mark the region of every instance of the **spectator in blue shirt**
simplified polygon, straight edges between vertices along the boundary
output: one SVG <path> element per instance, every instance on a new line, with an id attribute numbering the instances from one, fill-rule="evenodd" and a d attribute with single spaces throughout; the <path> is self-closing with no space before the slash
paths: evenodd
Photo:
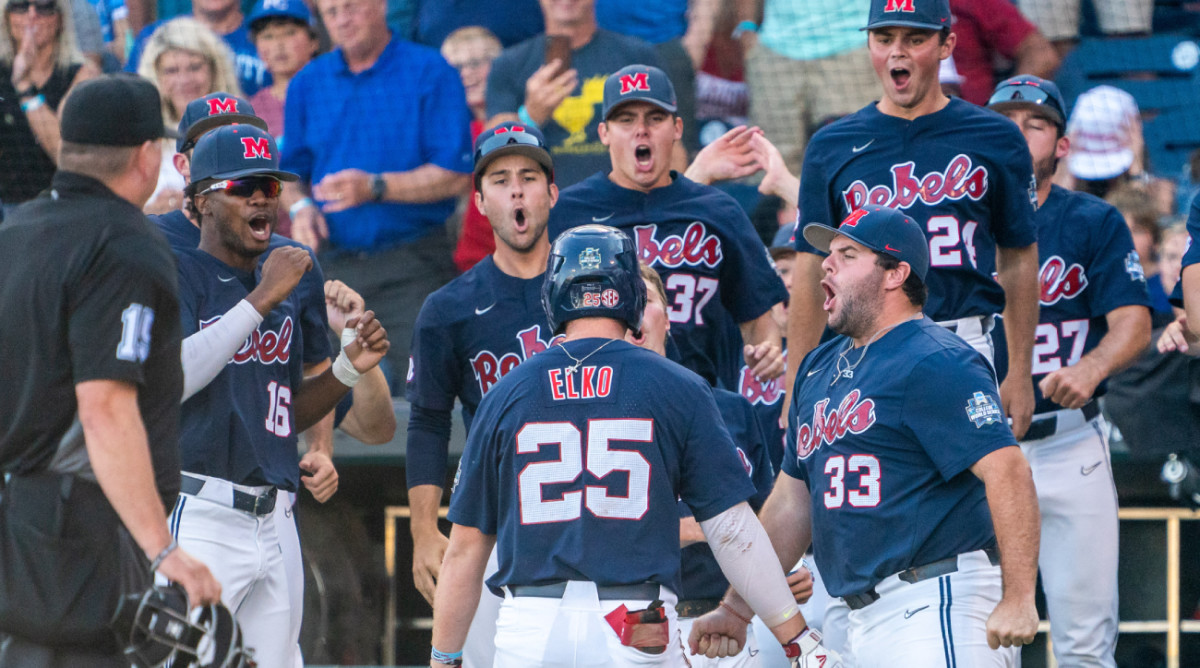
<path id="1" fill-rule="evenodd" d="M 538 0 L 506 0 L 498 2 L 494 0 L 412 0 L 415 5 L 415 14 L 412 31 L 414 41 L 437 48 L 456 29 L 472 25 L 485 27 L 499 38 L 504 47 L 508 47 L 541 33 L 545 28 Z"/>
<path id="2" fill-rule="evenodd" d="M 260 88 L 271 85 L 271 77 L 250 38 L 245 18 L 238 0 L 193 0 L 191 16 L 223 38 L 234 54 L 234 66 L 242 93 L 252 97 Z M 125 70 L 137 73 L 140 60 L 146 41 L 164 21 L 158 21 L 147 26 L 139 33 Z"/>
<path id="3" fill-rule="evenodd" d="M 292 237 L 317 250 L 327 277 L 341 280 L 362 294 L 388 332 L 393 344 L 387 358 L 389 378 L 396 393 L 402 392 L 413 321 L 425 297 L 455 275 L 445 222 L 455 209 L 455 197 L 469 190 L 472 160 L 469 127 L 471 117 L 459 75 L 437 51 L 396 38 L 386 26 L 386 0 L 319 0 L 318 7 L 336 49 L 313 60 L 292 79 L 285 102 L 285 144 L 282 151 L 283 168 L 301 175 L 300 184 L 289 184 L 282 198 L 292 217 Z"/>

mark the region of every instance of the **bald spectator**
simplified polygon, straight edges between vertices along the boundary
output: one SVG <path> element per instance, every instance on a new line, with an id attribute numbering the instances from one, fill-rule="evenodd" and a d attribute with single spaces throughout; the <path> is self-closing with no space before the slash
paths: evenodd
<path id="1" fill-rule="evenodd" d="M 458 73 L 435 50 L 396 38 L 386 26 L 386 0 L 319 0 L 318 7 L 336 49 L 313 60 L 294 77 L 287 91 L 282 168 L 300 174 L 300 184 L 288 184 L 282 200 L 292 216 L 292 237 L 316 250 L 327 277 L 352 285 L 372 308 L 394 342 L 386 359 L 391 386 L 402 393 L 413 321 L 426 296 L 455 275 L 445 222 L 455 209 L 455 198 L 469 189 L 472 155 L 469 132 L 470 115 Z"/>
<path id="2" fill-rule="evenodd" d="M 1009 0 L 949 0 L 954 19 L 953 32 L 958 36 L 953 55 L 958 72 L 964 79 L 961 85 L 961 97 L 974 104 L 985 105 L 993 91 L 995 82 L 994 69 L 998 57 L 1013 63 L 1013 74 L 1030 74 L 1049 79 L 1053 77 L 1060 63 L 1059 55 L 1049 41 L 1020 12 Z"/>
<path id="3" fill-rule="evenodd" d="M 479 26 L 486 29 L 498 38 L 504 47 L 513 46 L 544 31 L 544 23 L 537 0 L 413 0 L 415 14 L 412 29 L 413 39 L 418 43 L 436 47 L 444 42 L 454 31 L 467 26 Z"/>
<path id="4" fill-rule="evenodd" d="M 239 0 L 193 0 L 190 16 L 223 38 L 234 54 L 234 65 L 240 88 L 247 96 L 253 96 L 260 88 L 271 85 L 271 78 L 250 37 L 248 28 Z M 125 69 L 130 72 L 137 72 L 142 52 L 146 42 L 164 21 L 160 20 L 145 27 L 139 34 Z"/>
<path id="5" fill-rule="evenodd" d="M 519 121 L 535 125 L 543 132 L 554 159 L 556 183 L 563 189 L 599 172 L 608 172 L 611 167 L 608 150 L 600 141 L 597 128 L 600 121 L 604 82 L 607 77 L 629 64 L 645 64 L 661 68 L 660 60 L 653 46 L 642 40 L 607 31 L 598 26 L 594 0 L 563 2 L 559 0 L 540 0 L 546 32 L 507 49 L 494 61 L 487 85 L 487 108 L 490 126 L 507 121 Z M 555 60 L 547 62 L 547 35 L 566 37 L 569 43 L 569 64 Z M 680 148 L 680 171 L 687 165 Z"/>

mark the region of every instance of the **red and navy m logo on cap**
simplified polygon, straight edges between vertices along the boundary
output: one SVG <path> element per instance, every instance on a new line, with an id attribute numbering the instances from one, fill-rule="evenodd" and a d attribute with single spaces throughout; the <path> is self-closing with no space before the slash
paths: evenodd
<path id="1" fill-rule="evenodd" d="M 244 148 L 243 158 L 247 159 L 272 159 L 269 146 L 270 139 L 266 137 L 240 137 L 241 141 Z"/>
<path id="2" fill-rule="evenodd" d="M 915 12 L 914 0 L 888 0 L 883 12 L 906 12 L 911 13 Z"/>
<path id="3" fill-rule="evenodd" d="M 238 99 L 231 97 L 226 97 L 222 98 L 209 98 L 207 101 L 209 108 L 209 116 L 215 115 L 239 113 L 238 104 Z"/>
<path id="4" fill-rule="evenodd" d="M 866 208 L 862 209 L 858 209 L 851 214 L 841 223 L 840 227 L 847 228 L 854 228 L 862 218 L 866 216 L 869 212 Z"/>
<path id="5" fill-rule="evenodd" d="M 631 74 L 621 75 L 620 78 L 621 89 L 620 94 L 624 95 L 636 91 L 650 91 L 649 78 L 649 72 L 637 72 Z"/>

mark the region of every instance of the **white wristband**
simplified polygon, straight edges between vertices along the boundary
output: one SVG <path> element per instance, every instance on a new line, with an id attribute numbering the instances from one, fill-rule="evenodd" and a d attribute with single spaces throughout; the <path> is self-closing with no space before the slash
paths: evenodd
<path id="1" fill-rule="evenodd" d="M 356 370 L 343 349 L 339 354 L 332 365 L 332 370 L 333 374 L 340 382 L 348 387 L 353 388 L 360 380 L 362 374 Z"/>
<path id="2" fill-rule="evenodd" d="M 354 328 L 347 327 L 342 329 L 340 339 L 341 347 L 345 348 L 356 340 L 357 336 L 357 330 Z"/>
<path id="3" fill-rule="evenodd" d="M 293 218 L 302 210 L 308 207 L 315 206 L 314 201 L 308 197 L 304 197 L 289 207 L 289 217 Z"/>

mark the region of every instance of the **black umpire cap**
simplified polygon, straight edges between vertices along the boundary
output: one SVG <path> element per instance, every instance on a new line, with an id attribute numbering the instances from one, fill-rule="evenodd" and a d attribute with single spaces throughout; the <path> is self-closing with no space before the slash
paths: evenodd
<path id="1" fill-rule="evenodd" d="M 168 136 L 162 117 L 161 100 L 157 89 L 151 82 L 136 75 L 121 73 L 98 77 L 81 83 L 68 94 L 61 110 L 61 139 L 76 144 L 131 147 Z"/>

